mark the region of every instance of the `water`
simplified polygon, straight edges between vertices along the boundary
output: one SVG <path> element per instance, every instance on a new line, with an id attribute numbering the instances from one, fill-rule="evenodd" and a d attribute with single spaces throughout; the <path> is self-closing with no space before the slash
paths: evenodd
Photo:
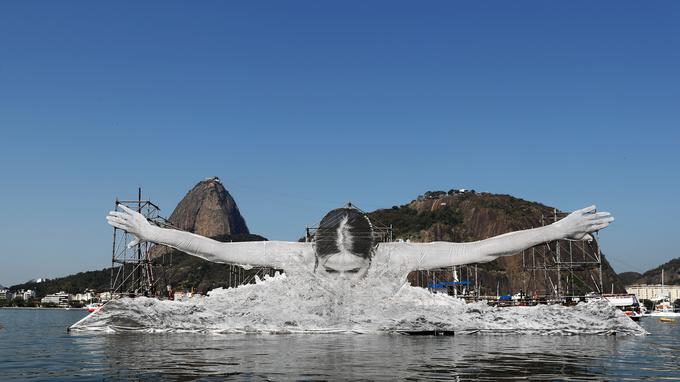
<path id="1" fill-rule="evenodd" d="M 448 337 L 390 335 L 386 334 L 307 334 L 267 335 L 171 333 L 67 333 L 66 328 L 87 314 L 82 311 L 0 309 L 0 380 L 114 380 L 118 379 L 153 380 L 360 380 L 428 379 L 433 380 L 511 380 L 522 379 L 545 380 L 680 380 L 680 322 L 664 323 L 652 318 L 643 319 L 642 325 L 650 334 L 646 336 L 610 336 L 468 335 Z"/>

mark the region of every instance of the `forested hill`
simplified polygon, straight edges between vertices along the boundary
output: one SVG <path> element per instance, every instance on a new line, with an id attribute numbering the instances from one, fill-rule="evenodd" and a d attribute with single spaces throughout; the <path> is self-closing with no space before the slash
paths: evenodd
<path id="1" fill-rule="evenodd" d="M 109 289 L 111 273 L 111 268 L 106 268 L 101 270 L 82 272 L 76 274 L 58 278 L 46 280 L 38 283 L 33 281 L 21 284 L 14 285 L 10 289 L 14 291 L 21 289 L 30 289 L 35 291 L 38 298 L 43 297 L 48 294 L 64 291 L 70 293 L 77 293 L 85 291 L 87 289 L 92 289 L 98 291 L 105 291 Z"/>
<path id="2" fill-rule="evenodd" d="M 642 277 L 642 274 L 637 272 L 623 272 L 618 274 L 618 275 L 624 284 L 625 285 L 631 285 L 636 283 L 636 281 Z"/>
<path id="3" fill-rule="evenodd" d="M 642 274 L 634 272 L 627 272 L 627 285 L 638 284 L 661 284 L 662 272 L 663 269 L 664 284 L 669 285 L 680 285 L 680 258 L 675 258 L 653 269 L 647 271 Z"/>
<path id="4" fill-rule="evenodd" d="M 407 204 L 379 210 L 369 213 L 370 220 L 393 226 L 395 238 L 417 242 L 443 241 L 464 242 L 476 241 L 509 232 L 542 226 L 542 216 L 548 220 L 554 217 L 554 208 L 539 203 L 527 201 L 507 195 L 452 190 L 447 192 L 439 191 L 430 191 Z M 479 266 L 482 270 L 479 277 L 488 288 L 487 293 L 495 295 L 497 287 L 503 293 L 516 293 L 526 286 L 527 274 L 523 272 L 522 254 L 504 257 Z M 603 282 L 605 291 L 625 292 L 624 285 L 606 260 L 603 258 Z M 583 292 L 593 291 L 591 280 L 599 276 L 593 272 L 579 275 L 584 283 L 576 286 Z M 534 283 L 543 285 L 550 281 L 537 272 L 532 279 Z M 606 247 L 601 250 L 606 253 Z M 569 281 L 565 279 L 563 284 Z"/>

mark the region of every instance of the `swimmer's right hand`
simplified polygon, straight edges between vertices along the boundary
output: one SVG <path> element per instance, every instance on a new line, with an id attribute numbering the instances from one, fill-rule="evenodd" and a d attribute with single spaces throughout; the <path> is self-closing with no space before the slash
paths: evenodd
<path id="1" fill-rule="evenodd" d="M 123 230 L 135 236 L 134 240 L 128 244 L 128 249 L 144 241 L 149 241 L 151 237 L 154 228 L 142 214 L 132 210 L 121 204 L 118 205 L 123 211 L 110 211 L 106 218 L 109 224 L 115 227 Z"/>

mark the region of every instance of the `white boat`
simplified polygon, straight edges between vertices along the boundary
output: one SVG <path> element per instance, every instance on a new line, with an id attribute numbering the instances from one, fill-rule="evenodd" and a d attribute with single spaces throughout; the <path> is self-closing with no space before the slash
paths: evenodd
<path id="1" fill-rule="evenodd" d="M 654 310 L 648 314 L 653 317 L 680 317 L 680 312 L 675 311 L 670 298 L 670 292 L 664 289 L 664 271 L 662 268 L 662 290 L 661 294 L 654 299 L 655 303 Z"/>
<path id="2" fill-rule="evenodd" d="M 654 307 L 653 311 L 649 313 L 649 316 L 656 317 L 680 317 L 680 312 L 675 311 L 672 304 L 670 302 L 670 298 L 664 297 L 666 296 L 662 296 L 656 299 L 657 302 Z"/>
<path id="3" fill-rule="evenodd" d="M 630 318 L 635 321 L 638 321 L 643 315 L 640 306 L 639 302 L 635 294 L 606 294 L 601 296 L 611 304 L 615 306 L 621 310 Z"/>

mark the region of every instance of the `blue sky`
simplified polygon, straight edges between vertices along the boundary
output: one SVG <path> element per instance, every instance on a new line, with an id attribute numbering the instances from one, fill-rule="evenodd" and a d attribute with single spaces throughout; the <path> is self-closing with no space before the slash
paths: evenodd
<path id="1" fill-rule="evenodd" d="M 592 204 L 612 212 L 618 220 L 601 235 L 605 251 L 617 271 L 643 271 L 680 255 L 673 240 L 679 236 L 680 82 L 680 4 L 668 0 L 646 4 L 622 1 L 418 2 L 373 1 L 173 2 L 0 2 L 0 156 L 0 284 L 9 285 L 37 277 L 53 277 L 110 266 L 111 231 L 104 218 L 116 197 L 134 197 L 138 185 L 169 214 L 190 187 L 207 176 L 218 175 L 234 196 L 252 231 L 272 239 L 294 240 L 328 210 L 350 200 L 366 210 L 406 203 L 427 190 L 465 188 L 508 194 L 569 210 Z"/>

